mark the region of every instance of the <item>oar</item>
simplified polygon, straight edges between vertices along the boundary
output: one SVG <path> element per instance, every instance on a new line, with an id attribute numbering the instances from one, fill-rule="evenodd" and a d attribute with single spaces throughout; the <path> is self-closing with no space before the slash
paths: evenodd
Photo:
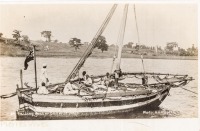
<path id="1" fill-rule="evenodd" d="M 17 93 L 18 92 L 14 92 L 9 94 L 3 95 L 0 96 L 2 100 L 3 99 L 4 99 L 12 97 L 16 95 Z M 18 83 L 17 86 L 16 84 L 17 88 L 19 88 Z"/>
<path id="2" fill-rule="evenodd" d="M 24 84 L 27 88 L 19 88 L 18 86 L 17 84 L 17 89 L 18 87 L 20 91 L 20 92 L 24 92 L 29 90 L 33 90 L 33 91 L 37 89 L 35 88 L 30 88 L 32 87 L 28 86 L 28 83 L 24 83 Z M 7 95 L 2 95 L 0 96 L 2 100 L 3 99 L 4 99 L 12 97 L 18 94 L 16 93 L 18 92 L 12 92 L 14 93 L 5 94 Z"/>
<path id="3" fill-rule="evenodd" d="M 2 95 L 0 96 L 2 100 L 3 99 L 4 99 L 12 97 L 16 95 L 17 93 L 15 91 L 14 93 L 6 94 L 7 95 Z"/>

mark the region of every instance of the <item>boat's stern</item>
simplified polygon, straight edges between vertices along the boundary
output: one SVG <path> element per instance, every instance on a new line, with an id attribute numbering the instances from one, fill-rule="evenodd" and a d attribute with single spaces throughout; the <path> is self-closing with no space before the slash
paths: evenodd
<path id="1" fill-rule="evenodd" d="M 32 95 L 31 90 L 29 90 L 21 88 L 17 88 L 16 91 L 18 98 L 19 104 L 19 108 L 16 112 L 16 116 L 17 120 L 22 120 L 26 119 L 26 117 L 30 115 L 34 115 L 34 111 L 29 107 L 32 105 Z"/>

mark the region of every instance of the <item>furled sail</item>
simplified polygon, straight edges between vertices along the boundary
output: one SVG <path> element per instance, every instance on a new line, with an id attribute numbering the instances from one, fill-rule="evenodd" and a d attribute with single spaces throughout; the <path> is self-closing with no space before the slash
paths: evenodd
<path id="1" fill-rule="evenodd" d="M 124 12 L 122 21 L 120 29 L 118 43 L 119 45 L 117 57 L 117 61 L 116 70 L 120 70 L 121 57 L 123 45 L 124 36 L 126 24 L 128 9 L 128 4 L 126 4 L 124 8 Z"/>

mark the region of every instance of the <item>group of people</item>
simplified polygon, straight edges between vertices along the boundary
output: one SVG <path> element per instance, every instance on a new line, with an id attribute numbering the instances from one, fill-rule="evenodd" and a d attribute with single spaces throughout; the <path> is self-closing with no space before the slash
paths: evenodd
<path id="1" fill-rule="evenodd" d="M 65 94 L 71 94 L 71 93 L 73 94 L 78 92 L 78 90 L 83 89 L 88 90 L 86 91 L 94 92 L 96 90 L 107 90 L 111 83 L 115 82 L 114 81 L 111 77 L 109 73 L 106 73 L 106 75 L 103 79 L 102 77 L 101 79 L 96 81 L 87 74 L 86 71 L 83 71 L 82 73 L 82 77 L 72 81 L 80 81 L 77 83 L 79 84 L 75 83 L 71 83 L 73 82 L 71 81 L 65 85 L 63 92 Z"/>
<path id="2" fill-rule="evenodd" d="M 108 88 L 109 87 L 114 86 L 117 90 L 118 86 L 118 80 L 120 76 L 119 72 L 115 71 L 114 74 L 115 75 L 110 75 L 107 71 L 106 76 L 97 81 L 93 80 L 86 72 L 87 71 L 83 71 L 82 73 L 82 77 L 77 79 L 76 81 L 80 81 L 78 83 L 74 82 L 73 81 L 75 80 L 70 80 L 65 86 L 63 90 L 63 93 L 66 94 L 73 94 L 77 93 L 80 88 L 85 89 L 92 92 L 99 89 L 102 90 L 107 90 Z M 59 87 L 57 86 L 55 87 L 50 90 L 49 91 L 46 87 L 49 83 L 49 81 L 47 73 L 47 64 L 43 64 L 41 71 L 41 77 L 40 75 L 41 81 L 41 85 L 37 91 L 38 94 L 48 94 L 54 91 Z"/>

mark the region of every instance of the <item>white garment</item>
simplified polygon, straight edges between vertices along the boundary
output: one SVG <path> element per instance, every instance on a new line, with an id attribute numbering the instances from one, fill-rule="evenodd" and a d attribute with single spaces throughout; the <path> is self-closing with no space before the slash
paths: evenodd
<path id="1" fill-rule="evenodd" d="M 119 74 L 116 72 L 114 73 L 115 77 L 115 78 L 119 78 Z"/>
<path id="2" fill-rule="evenodd" d="M 100 89 L 105 89 L 106 91 L 107 87 L 105 85 L 99 84 L 92 84 L 92 86 L 95 90 Z"/>
<path id="3" fill-rule="evenodd" d="M 92 79 L 90 77 L 88 78 L 84 81 L 83 80 L 84 84 L 89 85 L 93 84 L 92 83 Z"/>
<path id="4" fill-rule="evenodd" d="M 38 94 L 48 94 L 49 92 L 46 88 L 45 86 L 43 86 L 39 87 L 39 89 L 37 91 Z"/>
<path id="5" fill-rule="evenodd" d="M 63 93 L 66 94 L 74 94 L 78 92 L 78 90 L 75 90 L 79 88 L 75 85 L 70 83 L 67 83 L 64 88 Z"/>
<path id="6" fill-rule="evenodd" d="M 45 83 L 46 86 L 48 84 L 47 79 L 48 78 L 46 68 L 42 68 L 41 71 L 41 76 L 40 74 L 41 82 L 41 83 Z"/>

